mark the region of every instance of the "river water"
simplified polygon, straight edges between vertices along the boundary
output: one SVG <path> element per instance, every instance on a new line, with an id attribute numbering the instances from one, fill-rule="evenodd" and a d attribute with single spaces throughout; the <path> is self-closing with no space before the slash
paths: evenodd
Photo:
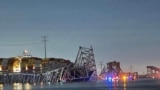
<path id="1" fill-rule="evenodd" d="M 88 82 L 82 82 L 66 83 L 57 83 L 53 84 L 49 83 L 43 84 L 45 83 L 33 84 L 29 84 L 27 83 L 23 84 L 19 83 L 15 83 L 12 85 L 0 84 L 0 90 L 160 90 L 160 80 L 156 79 L 145 79 L 141 80 L 129 81 L 122 82 L 118 81 L 120 82 L 115 81 L 115 82 L 104 81 Z"/>

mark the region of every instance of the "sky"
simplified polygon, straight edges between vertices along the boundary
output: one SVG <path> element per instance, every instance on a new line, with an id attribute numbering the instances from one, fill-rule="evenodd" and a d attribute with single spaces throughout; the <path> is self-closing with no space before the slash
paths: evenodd
<path id="1" fill-rule="evenodd" d="M 147 70 L 146 67 L 148 65 L 160 67 L 160 27 L 160 0 L 27 0 L 23 1 L 19 0 L 1 0 L 0 3 L 0 57 L 7 58 L 21 55 L 26 48 L 32 56 L 44 58 L 44 44 L 42 40 L 42 36 L 47 36 L 47 57 L 51 57 L 62 58 L 70 60 L 74 62 L 78 52 L 79 46 L 88 47 L 93 46 L 94 52 L 98 73 L 100 70 L 100 62 L 102 61 L 104 66 L 108 62 L 115 61 L 119 61 L 121 65 L 122 71 L 132 71 L 139 72 L 139 74 L 146 73 Z"/>

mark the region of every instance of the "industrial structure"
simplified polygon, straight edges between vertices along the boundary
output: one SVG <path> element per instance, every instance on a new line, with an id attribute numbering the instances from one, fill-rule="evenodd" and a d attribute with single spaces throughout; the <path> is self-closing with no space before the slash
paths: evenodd
<path id="1" fill-rule="evenodd" d="M 52 82 L 50 83 L 61 82 L 70 82 L 77 81 L 96 80 L 97 78 L 97 73 L 95 61 L 94 56 L 93 48 L 91 46 L 90 48 L 80 47 L 76 58 L 75 63 L 71 62 L 68 60 L 57 58 L 46 58 L 44 59 L 36 57 L 32 57 L 28 52 L 29 51 L 25 50 L 24 51 L 22 56 L 7 58 L 0 58 L 0 82 L 3 83 L 13 83 L 17 82 L 24 83 L 28 82 L 29 83 Z"/>
<path id="2" fill-rule="evenodd" d="M 160 78 L 160 68 L 153 66 L 147 66 L 147 76 L 151 78 Z"/>
<path id="3" fill-rule="evenodd" d="M 138 77 L 138 73 L 136 72 L 123 72 L 120 66 L 120 62 L 114 61 L 112 62 L 108 62 L 106 65 L 106 67 L 105 65 L 99 76 L 99 79 L 104 80 L 114 81 L 117 80 L 123 80 L 126 79 L 124 80 L 128 79 L 129 80 L 133 80 L 137 78 Z"/>
<path id="4" fill-rule="evenodd" d="M 109 62 L 106 64 L 108 65 L 104 67 L 100 75 L 103 80 L 109 78 L 110 77 L 114 78 L 115 77 L 119 77 L 120 75 L 121 72 L 122 74 L 121 66 L 120 68 L 120 63 L 115 61 L 111 62 Z"/>

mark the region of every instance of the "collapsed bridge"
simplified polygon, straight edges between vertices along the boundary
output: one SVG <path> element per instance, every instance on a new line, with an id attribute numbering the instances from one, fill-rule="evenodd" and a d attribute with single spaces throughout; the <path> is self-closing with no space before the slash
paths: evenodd
<path id="1" fill-rule="evenodd" d="M 97 75 L 96 64 L 95 62 L 93 49 L 92 47 L 88 48 L 83 47 L 79 47 L 79 50 L 76 59 L 74 63 L 64 60 L 60 60 L 57 62 L 54 57 L 49 60 L 45 59 L 45 60 L 36 59 L 34 62 L 33 57 L 25 57 L 16 59 L 14 61 L 8 60 L 1 61 L 1 66 L 5 63 L 5 66 L 1 67 L 2 69 L 6 68 L 5 69 L 0 71 L 0 82 L 3 83 L 25 83 L 36 83 L 45 82 L 43 83 L 49 82 L 53 83 L 60 82 L 65 82 L 82 81 L 95 80 L 97 79 Z M 17 66 L 15 67 L 13 62 L 17 62 Z M 17 70 L 22 70 L 19 72 L 13 72 Z M 17 67 L 20 67 L 20 69 L 14 69 Z M 25 55 L 26 56 L 26 52 Z M 11 64 L 12 62 L 13 64 Z M 7 69 L 6 67 L 7 65 Z M 13 66 L 13 70 L 12 68 Z M 8 65 L 9 64 L 11 65 Z"/>

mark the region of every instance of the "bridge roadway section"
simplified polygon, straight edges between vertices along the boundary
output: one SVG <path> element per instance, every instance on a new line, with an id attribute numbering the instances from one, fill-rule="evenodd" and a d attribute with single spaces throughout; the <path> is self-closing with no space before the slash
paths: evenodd
<path id="1" fill-rule="evenodd" d="M 45 82 L 43 83 L 48 82 L 53 82 L 51 83 L 60 82 L 62 80 L 63 76 L 66 72 L 67 68 L 68 69 L 70 65 L 63 67 L 50 71 L 45 72 L 47 73 L 39 73 L 33 74 L 35 73 L 8 73 L 6 72 L 0 76 L 0 80 L 1 80 L 0 82 L 5 84 L 18 83 L 36 83 Z"/>

